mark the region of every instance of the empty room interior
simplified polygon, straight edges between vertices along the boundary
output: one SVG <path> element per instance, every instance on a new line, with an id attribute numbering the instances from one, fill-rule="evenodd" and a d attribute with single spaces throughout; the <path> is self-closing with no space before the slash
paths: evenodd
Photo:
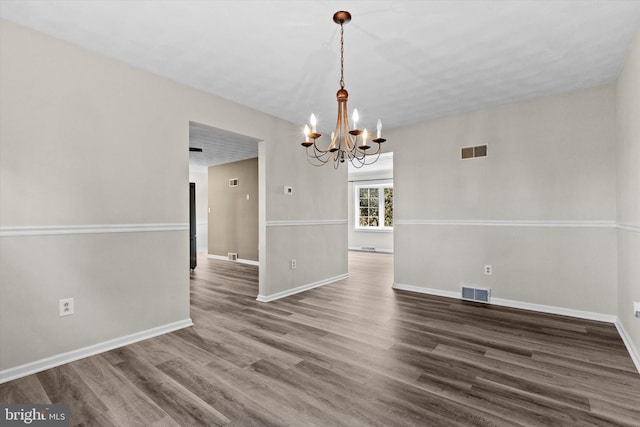
<path id="1" fill-rule="evenodd" d="M 73 425 L 138 426 L 519 426 L 640 426 L 640 0 L 292 1 L 76 1 L 0 0 L 0 425 L 39 425 L 46 415 Z"/>

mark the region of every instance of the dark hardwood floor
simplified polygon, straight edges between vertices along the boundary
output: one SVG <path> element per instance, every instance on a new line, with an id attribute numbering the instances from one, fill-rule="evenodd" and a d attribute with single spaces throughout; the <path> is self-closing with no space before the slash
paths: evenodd
<path id="1" fill-rule="evenodd" d="M 334 426 L 473 426 L 492 425 L 513 426 L 640 426 L 640 379 L 614 325 L 392 290 L 392 256 L 383 254 L 350 253 L 350 279 L 270 303 L 257 303 L 257 267 L 202 258 L 191 278 L 191 313 L 195 326 L 75 362 L 0 385 L 1 403 L 70 403 L 71 425 L 166 426 Z"/>

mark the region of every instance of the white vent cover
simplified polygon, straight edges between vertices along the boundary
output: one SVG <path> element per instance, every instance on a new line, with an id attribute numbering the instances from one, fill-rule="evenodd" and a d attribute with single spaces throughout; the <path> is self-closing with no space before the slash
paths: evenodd
<path id="1" fill-rule="evenodd" d="M 464 300 L 468 300 L 477 302 L 490 303 L 490 289 L 486 288 L 476 288 L 468 286 L 461 286 L 461 298 Z"/>
<path id="2" fill-rule="evenodd" d="M 228 253 L 228 259 L 234 261 L 236 261 L 238 257 L 237 253 Z"/>

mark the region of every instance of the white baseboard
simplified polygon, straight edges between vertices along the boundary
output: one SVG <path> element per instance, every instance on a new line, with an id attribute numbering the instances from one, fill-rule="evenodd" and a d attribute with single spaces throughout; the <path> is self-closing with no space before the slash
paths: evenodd
<path id="1" fill-rule="evenodd" d="M 22 365 L 0 371 L 0 384 L 65 364 L 124 346 L 191 326 L 193 325 L 192 319 L 189 318 L 184 320 L 178 321 L 107 341 L 42 359 Z"/>
<path id="2" fill-rule="evenodd" d="M 628 351 L 635 366 L 637 371 L 640 373 L 640 353 L 634 346 L 628 334 L 620 320 L 616 318 L 615 325 Z"/>
<path id="3" fill-rule="evenodd" d="M 615 323 L 617 316 L 613 315 L 572 309 L 568 308 L 538 304 L 492 297 L 490 301 L 491 304 L 513 308 L 528 310 L 571 317 L 604 322 L 609 323 Z"/>
<path id="4" fill-rule="evenodd" d="M 242 259 L 238 258 L 237 260 L 229 260 L 228 257 L 216 255 L 209 254 L 208 253 L 207 258 L 220 260 L 234 262 L 246 264 L 250 265 L 259 266 L 259 261 L 250 260 Z"/>
<path id="5" fill-rule="evenodd" d="M 577 310 L 561 307 L 538 304 L 506 299 L 491 297 L 490 304 L 507 307 L 560 315 L 590 320 L 600 321 L 610 323 L 615 323 L 618 317 L 614 315 Z M 393 283 L 393 289 L 403 290 L 458 299 L 462 299 L 459 292 L 441 290 L 404 284 Z"/>
<path id="6" fill-rule="evenodd" d="M 326 279 L 316 282 L 304 285 L 288 290 L 280 292 L 270 295 L 258 295 L 257 301 L 262 302 L 268 302 L 283 298 L 289 296 L 312 289 L 318 287 L 322 286 L 339 281 L 345 279 L 349 277 L 348 273 L 345 274 Z"/>
<path id="7" fill-rule="evenodd" d="M 448 291 L 436 289 L 417 286 L 413 285 L 409 285 L 397 283 L 393 283 L 392 287 L 393 289 L 409 291 L 424 294 L 440 296 L 444 297 L 460 299 L 460 293 L 458 292 Z"/>

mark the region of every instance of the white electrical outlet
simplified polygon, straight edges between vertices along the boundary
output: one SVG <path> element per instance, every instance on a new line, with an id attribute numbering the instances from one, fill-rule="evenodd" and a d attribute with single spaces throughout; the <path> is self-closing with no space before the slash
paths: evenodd
<path id="1" fill-rule="evenodd" d="M 633 306 L 634 308 L 634 313 L 635 317 L 640 318 L 640 301 L 635 301 Z"/>
<path id="2" fill-rule="evenodd" d="M 59 316 L 61 317 L 70 315 L 74 314 L 74 299 L 72 298 L 67 298 L 65 299 L 60 299 L 59 302 Z"/>
<path id="3" fill-rule="evenodd" d="M 492 275 L 492 265 L 484 265 L 484 274 L 487 275 Z"/>
<path id="4" fill-rule="evenodd" d="M 290 269 L 292 270 L 296 269 L 296 259 L 291 259 L 290 262 Z"/>

